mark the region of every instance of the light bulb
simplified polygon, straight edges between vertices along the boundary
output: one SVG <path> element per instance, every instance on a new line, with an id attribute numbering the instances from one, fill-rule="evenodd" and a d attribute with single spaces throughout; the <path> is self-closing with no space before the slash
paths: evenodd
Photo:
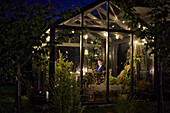
<path id="1" fill-rule="evenodd" d="M 104 36 L 107 37 L 108 36 L 108 32 L 104 32 Z"/>
<path id="2" fill-rule="evenodd" d="M 50 37 L 49 35 L 46 39 L 46 41 L 48 41 L 49 43 L 50 39 Z"/>
<path id="3" fill-rule="evenodd" d="M 84 37 L 86 40 L 88 37 L 87 33 Z"/>
<path id="4" fill-rule="evenodd" d="M 136 39 L 135 44 L 138 44 L 138 41 Z"/>
<path id="5" fill-rule="evenodd" d="M 119 35 L 117 33 L 116 35 L 116 39 L 119 39 Z"/>
<path id="6" fill-rule="evenodd" d="M 122 23 L 125 23 L 125 21 L 122 21 Z"/>

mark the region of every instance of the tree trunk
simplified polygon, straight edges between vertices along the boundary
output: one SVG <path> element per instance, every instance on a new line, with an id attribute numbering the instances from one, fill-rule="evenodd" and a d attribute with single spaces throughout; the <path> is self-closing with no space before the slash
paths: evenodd
<path id="1" fill-rule="evenodd" d="M 15 113 L 21 113 L 21 66 L 19 62 L 18 61 L 17 59 L 16 61 L 17 68 L 17 72 L 16 83 L 17 81 L 16 86 L 16 91 L 15 104 Z"/>
<path id="2" fill-rule="evenodd" d="M 158 85 L 157 96 L 158 96 L 157 99 L 157 113 L 164 113 L 164 106 L 163 95 L 163 91 L 162 78 L 163 78 L 162 75 L 162 69 L 161 60 L 159 60 L 159 66 L 158 64 L 159 68 L 158 80 L 158 84 L 157 87 Z"/>

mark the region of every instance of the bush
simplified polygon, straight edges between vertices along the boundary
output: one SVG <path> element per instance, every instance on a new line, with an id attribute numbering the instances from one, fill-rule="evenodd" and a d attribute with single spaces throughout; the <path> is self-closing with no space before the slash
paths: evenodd
<path id="1" fill-rule="evenodd" d="M 52 99 L 51 97 L 49 107 L 43 112 L 46 113 L 47 111 L 50 113 L 54 113 L 52 112 L 59 113 L 80 113 L 84 110 L 83 109 L 81 105 L 80 96 L 80 91 L 79 84 L 76 82 L 75 77 L 75 76 L 70 73 L 72 69 L 74 63 L 66 61 L 65 58 L 63 58 L 62 54 L 61 54 L 59 59 L 56 62 L 56 66 L 54 78 L 52 87 L 49 87 L 52 93 Z"/>

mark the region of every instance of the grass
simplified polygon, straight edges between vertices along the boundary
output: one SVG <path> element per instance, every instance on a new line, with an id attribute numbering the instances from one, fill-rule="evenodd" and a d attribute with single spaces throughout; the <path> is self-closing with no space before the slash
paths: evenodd
<path id="1" fill-rule="evenodd" d="M 118 103 L 120 102 L 113 104 L 115 105 L 107 106 L 90 106 L 86 107 L 85 111 L 83 113 L 156 113 L 156 108 L 157 106 L 156 101 L 145 101 L 141 102 L 136 103 L 135 107 L 136 105 L 136 107 L 134 112 L 132 110 L 131 112 L 129 111 L 130 107 L 126 104 L 121 105 L 119 104 L 123 102 Z M 165 101 L 165 113 L 169 113 L 170 111 L 170 101 Z M 123 107 L 124 105 L 124 109 L 122 109 Z"/>
<path id="2" fill-rule="evenodd" d="M 83 113 L 156 113 L 156 109 L 157 105 L 156 106 L 156 101 L 142 101 L 138 102 L 134 101 L 133 102 L 131 101 L 121 100 L 119 101 L 118 101 L 114 104 L 107 106 L 108 105 L 92 106 L 86 106 L 86 107 Z M 13 113 L 14 111 L 14 95 L 15 93 L 10 90 L 9 93 L 6 89 L 4 93 L 1 89 L 0 92 L 0 113 Z M 24 113 L 41 113 L 45 106 L 39 105 L 40 106 L 36 105 L 36 107 L 34 104 L 30 103 L 27 97 L 26 96 L 22 96 L 22 101 L 21 112 Z M 169 113 L 170 109 L 170 101 L 165 101 L 165 113 Z M 136 112 L 133 112 L 134 111 Z"/>

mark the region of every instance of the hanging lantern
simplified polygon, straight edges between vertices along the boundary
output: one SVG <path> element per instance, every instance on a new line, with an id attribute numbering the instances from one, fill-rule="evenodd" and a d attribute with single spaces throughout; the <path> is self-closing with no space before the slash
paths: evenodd
<path id="1" fill-rule="evenodd" d="M 85 49 L 85 55 L 88 55 L 88 49 Z"/>

